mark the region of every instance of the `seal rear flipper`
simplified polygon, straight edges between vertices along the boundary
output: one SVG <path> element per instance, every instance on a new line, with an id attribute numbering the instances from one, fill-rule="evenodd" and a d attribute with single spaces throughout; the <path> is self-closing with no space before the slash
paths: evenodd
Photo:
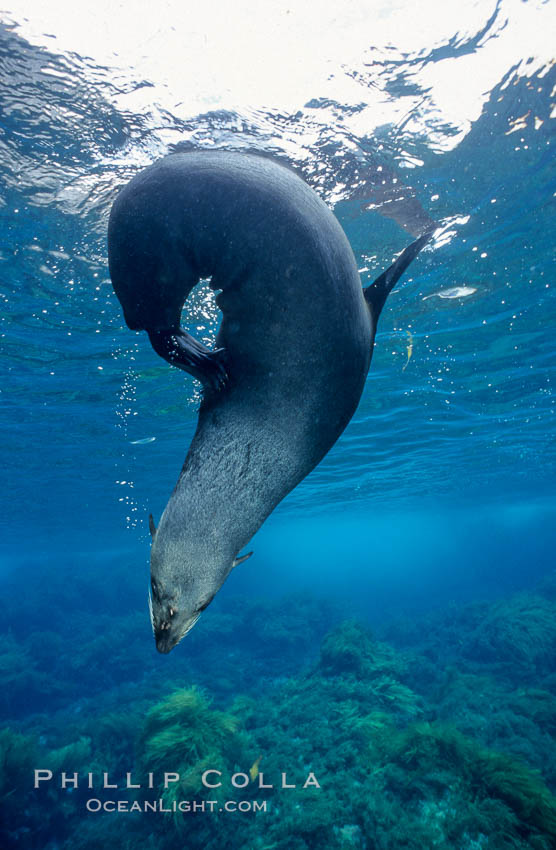
<path id="1" fill-rule="evenodd" d="M 181 327 L 175 329 L 148 331 L 151 344 L 156 353 L 171 364 L 187 372 L 200 381 L 205 389 L 216 390 L 223 388 L 227 381 L 227 374 L 224 364 L 224 349 L 211 350 L 185 332 Z"/>
<path id="2" fill-rule="evenodd" d="M 430 239 L 436 230 L 436 226 L 427 231 L 415 241 L 409 245 L 389 268 L 383 273 L 368 287 L 363 290 L 364 297 L 371 310 L 375 325 L 379 317 L 385 302 L 388 296 L 403 273 L 411 262 Z"/>

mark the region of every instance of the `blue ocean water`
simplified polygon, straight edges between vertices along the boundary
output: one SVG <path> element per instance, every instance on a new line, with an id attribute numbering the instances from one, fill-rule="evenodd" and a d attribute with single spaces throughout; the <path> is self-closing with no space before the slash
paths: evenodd
<path id="1" fill-rule="evenodd" d="M 553 98 L 556 75 L 548 35 L 555 19 L 552 4 L 501 2 L 465 5 L 438 14 L 426 3 L 417 19 L 409 4 L 353 3 L 336 12 L 326 7 L 320 28 L 302 5 L 273 4 L 268 18 L 238 5 L 232 48 L 226 38 L 227 17 L 191 21 L 164 3 L 161 23 L 138 23 L 135 41 L 121 19 L 125 5 L 91 17 L 14 5 L 0 17 L 0 89 L 1 459 L 4 474 L 0 576 L 5 608 L 2 712 L 8 725 L 56 750 L 89 736 L 87 764 L 101 765 L 110 757 L 80 720 L 138 700 L 143 714 L 175 687 L 201 686 L 225 710 L 241 695 L 268 695 L 322 655 L 321 640 L 339 623 L 355 618 L 380 636 L 448 670 L 448 660 L 469 675 L 501 676 L 514 695 L 532 687 L 556 699 L 556 666 L 515 646 L 505 657 L 488 655 L 479 619 L 553 583 L 556 543 L 554 378 L 555 373 Z M 253 540 L 254 557 L 237 569 L 192 633 L 167 660 L 155 654 L 146 604 L 149 546 L 148 515 L 161 516 L 195 429 L 200 385 L 155 356 L 145 335 L 127 330 L 108 275 L 106 233 L 109 210 L 118 190 L 139 170 L 172 150 L 215 148 L 262 151 L 292 165 L 333 209 L 349 238 L 366 286 L 386 268 L 429 220 L 441 228 L 395 289 L 381 317 L 372 365 L 357 413 L 329 455 L 281 504 Z M 378 811 L 350 820 L 273 835 L 268 847 L 405 847 Z M 54 815 L 41 834 L 28 810 L 56 812 L 57 800 L 33 802 L 9 812 L 5 847 L 18 835 L 29 847 L 96 846 L 94 831 L 78 845 L 71 816 Z M 522 757 L 543 771 L 539 755 L 556 730 L 550 709 L 532 730 L 486 736 L 481 743 Z M 207 285 L 201 283 L 184 309 L 183 326 L 209 344 L 220 319 Z M 486 827 L 461 827 L 457 847 L 550 846 L 556 833 L 537 819 L 521 843 L 495 844 Z M 419 717 L 453 721 L 463 733 L 475 734 L 470 707 L 463 721 L 443 707 L 423 665 L 421 682 L 402 680 L 430 703 Z M 555 592 L 544 591 L 541 620 L 521 631 L 552 655 Z M 236 847 L 224 826 L 190 837 L 190 846 Z M 261 45 L 259 29 L 276 26 L 276 45 Z M 456 846 L 444 834 L 432 843 L 431 833 L 414 846 Z M 261 826 L 241 846 L 263 847 Z M 417 820 L 432 823 L 424 791 Z M 304 740 L 293 718 L 288 740 Z M 553 767 L 542 775 L 553 792 L 556 786 Z M 75 736 L 63 739 L 66 711 Z M 471 648 L 461 663 L 456 646 Z M 218 50 L 222 63 L 206 71 Z"/>

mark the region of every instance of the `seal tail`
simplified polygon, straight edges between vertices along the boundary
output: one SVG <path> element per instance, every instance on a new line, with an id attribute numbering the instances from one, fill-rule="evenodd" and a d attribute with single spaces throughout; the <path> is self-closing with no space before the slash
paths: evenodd
<path id="1" fill-rule="evenodd" d="M 403 273 L 412 261 L 432 237 L 436 229 L 436 226 L 427 231 L 415 241 L 409 245 L 389 268 L 384 272 L 369 286 L 362 291 L 371 311 L 375 324 L 379 317 L 385 302 L 388 296 Z"/>

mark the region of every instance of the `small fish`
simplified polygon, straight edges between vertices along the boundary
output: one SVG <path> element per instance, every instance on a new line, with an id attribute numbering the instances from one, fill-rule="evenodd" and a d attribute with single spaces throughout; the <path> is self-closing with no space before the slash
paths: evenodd
<path id="1" fill-rule="evenodd" d="M 255 781 L 259 774 L 259 766 L 262 756 L 263 755 L 259 755 L 259 756 L 253 764 L 249 770 L 249 774 L 251 781 Z"/>
<path id="2" fill-rule="evenodd" d="M 152 442 L 155 441 L 156 437 L 152 436 L 152 437 L 141 438 L 141 439 L 130 441 L 130 444 L 135 445 L 144 445 Z"/>
<path id="3" fill-rule="evenodd" d="M 458 286 L 450 288 L 444 289 L 423 297 L 422 301 L 434 297 L 438 297 L 444 299 L 453 299 L 467 297 L 477 292 L 477 288 L 469 286 Z"/>
<path id="4" fill-rule="evenodd" d="M 413 337 L 410 331 L 406 330 L 408 336 L 407 355 L 407 359 L 402 369 L 404 372 L 407 367 L 412 356 L 413 348 Z"/>

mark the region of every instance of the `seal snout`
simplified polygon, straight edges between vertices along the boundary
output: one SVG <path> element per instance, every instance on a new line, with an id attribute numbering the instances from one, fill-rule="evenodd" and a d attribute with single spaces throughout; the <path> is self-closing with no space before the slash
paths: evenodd
<path id="1" fill-rule="evenodd" d="M 174 646 L 179 642 L 179 636 L 176 640 L 175 631 L 172 627 L 172 621 L 176 614 L 176 609 L 169 605 L 166 610 L 164 618 L 159 624 L 154 626 L 154 633 L 157 650 L 164 654 L 169 653 Z"/>
<path id="2" fill-rule="evenodd" d="M 153 633 L 158 651 L 165 654 L 170 652 L 180 639 L 180 635 L 176 636 L 178 629 L 176 625 L 179 613 L 174 598 L 165 598 L 154 577 L 151 581 L 151 587 L 149 593 L 149 610 Z"/>
<path id="3" fill-rule="evenodd" d="M 177 642 L 172 640 L 166 632 L 157 632 L 155 634 L 156 648 L 159 653 L 163 654 L 167 654 L 173 649 Z"/>
<path id="4" fill-rule="evenodd" d="M 163 612 L 161 620 L 157 623 L 153 618 L 153 632 L 155 639 L 156 647 L 159 652 L 166 654 L 170 652 L 194 626 L 199 618 L 201 612 L 197 611 L 194 615 L 187 618 L 179 617 L 179 610 L 170 604 Z"/>

